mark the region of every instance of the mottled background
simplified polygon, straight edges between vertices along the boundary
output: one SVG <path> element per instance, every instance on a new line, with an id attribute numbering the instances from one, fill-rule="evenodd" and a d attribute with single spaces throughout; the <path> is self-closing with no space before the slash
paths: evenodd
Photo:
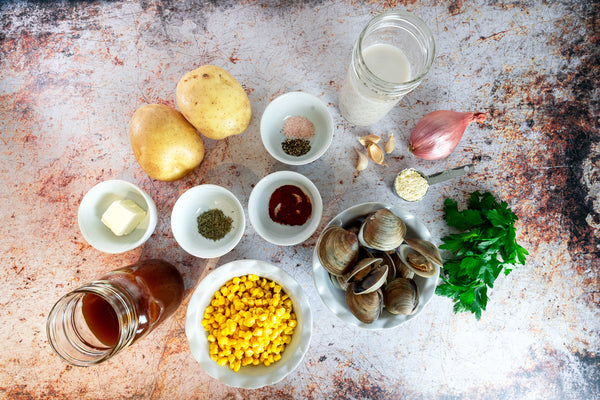
<path id="1" fill-rule="evenodd" d="M 15 399 L 160 399 L 272 398 L 333 399 L 497 399 L 587 399 L 600 397 L 599 332 L 600 152 L 599 139 L 600 6 L 597 1 L 446 1 L 253 1 L 132 0 L 96 2 L 3 1 L 0 5 L 0 345 L 0 397 Z M 312 252 L 318 233 L 332 217 L 353 204 L 375 200 L 401 205 L 426 223 L 436 241 L 448 232 L 441 209 L 444 198 L 450 197 L 462 204 L 473 190 L 489 191 L 506 200 L 519 217 L 518 241 L 531 252 L 526 264 L 497 281 L 481 321 L 468 314 L 453 315 L 451 301 L 436 295 L 419 317 L 390 331 L 364 331 L 338 320 L 320 300 L 311 276 Z M 207 273 L 228 261 L 255 257 L 278 265 L 300 282 L 314 312 L 312 343 L 301 365 L 280 383 L 254 391 L 232 389 L 209 377 L 191 356 L 183 329 L 190 292 Z M 185 277 L 187 297 L 175 316 L 142 341 L 103 365 L 90 368 L 69 367 L 53 354 L 46 340 L 45 321 L 53 302 L 68 291 L 112 269 L 146 257 L 161 257 L 175 264 Z M 249 223 L 238 248 L 218 259 L 197 259 L 180 250 L 170 231 L 170 211 L 178 196 L 193 185 L 212 182 L 232 190 L 246 207 L 253 185 L 268 173 L 287 168 L 311 177 L 323 196 L 324 213 L 319 230 L 301 246 L 277 247 L 260 238 Z M 221 141 L 205 140 L 206 158 L 199 168 L 181 181 L 170 183 L 151 180 L 137 165 L 127 138 L 128 121 L 136 108 L 148 102 L 174 105 L 175 87 L 182 74 L 205 63 L 219 64 L 243 83 L 255 112 L 246 133 Z M 428 78 L 381 122 L 367 129 L 349 126 L 338 113 L 337 96 L 357 33 L 374 14 L 395 8 L 416 13 L 428 23 L 435 35 L 438 53 Z M 77 208 L 84 194 L 98 182 L 116 178 L 128 180 L 142 186 L 156 201 L 160 219 L 155 233 L 143 247 L 121 255 L 102 254 L 86 243 L 77 226 Z M 260 142 L 259 123 L 264 108 L 276 95 L 299 89 L 322 98 L 335 119 L 334 141 L 325 156 L 310 165 L 291 168 L 272 160 Z M 471 125 L 452 156 L 436 162 L 419 160 L 407 152 L 407 139 L 414 125 L 425 113 L 439 109 L 487 112 L 484 126 Z M 402 204 L 389 189 L 397 171 L 411 165 L 429 173 L 468 162 L 476 163 L 477 173 L 432 188 L 425 201 Z M 398 145 L 384 166 L 373 165 L 359 174 L 355 170 L 357 137 L 367 133 L 396 137 Z"/>

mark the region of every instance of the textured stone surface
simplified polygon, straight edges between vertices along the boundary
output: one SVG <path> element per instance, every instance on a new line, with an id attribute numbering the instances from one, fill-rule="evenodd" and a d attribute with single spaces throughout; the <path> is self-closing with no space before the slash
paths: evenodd
<path id="1" fill-rule="evenodd" d="M 0 3 L 0 264 L 0 398 L 129 399 L 299 398 L 308 399 L 452 399 L 456 398 L 573 399 L 600 397 L 599 272 L 600 212 L 598 106 L 600 7 L 597 2 L 417 1 L 242 1 L 143 0 L 111 2 L 4 2 Z M 320 300 L 311 275 L 312 251 L 320 230 L 331 218 L 349 206 L 369 200 L 400 204 L 423 221 L 437 241 L 448 232 L 441 209 L 445 196 L 463 202 L 473 190 L 488 191 L 507 201 L 519 217 L 518 241 L 531 252 L 526 265 L 497 281 L 481 321 L 465 314 L 453 315 L 450 300 L 435 296 L 419 317 L 390 331 L 365 331 L 338 320 Z M 254 391 L 232 389 L 209 377 L 191 356 L 184 331 L 186 306 L 192 290 L 207 273 L 228 261 L 253 257 L 278 265 L 298 280 L 308 295 L 314 316 L 312 343 L 301 365 L 280 383 Z M 187 298 L 174 317 L 146 338 L 108 362 L 93 368 L 69 367 L 53 354 L 46 340 L 45 319 L 58 297 L 107 271 L 146 257 L 161 257 L 175 264 L 185 277 Z M 170 231 L 170 212 L 178 196 L 193 185 L 212 182 L 232 190 L 246 207 L 253 185 L 270 172 L 287 168 L 311 178 L 323 196 L 324 214 L 319 230 L 302 245 L 280 248 L 261 239 L 249 223 L 238 247 L 220 259 L 196 259 L 179 248 Z M 148 102 L 175 105 L 175 85 L 184 73 L 207 62 L 222 66 L 242 83 L 252 102 L 254 116 L 247 132 L 220 142 L 206 139 L 206 158 L 198 169 L 181 181 L 169 183 L 150 180 L 136 163 L 127 138 L 128 121 L 136 108 Z M 357 33 L 373 14 L 394 8 L 416 12 L 432 27 L 437 43 L 437 56 L 428 78 L 381 122 L 369 128 L 355 128 L 344 122 L 337 108 L 337 96 Z M 142 186 L 155 200 L 160 214 L 156 232 L 144 246 L 122 255 L 103 254 L 88 245 L 77 227 L 77 208 L 84 194 L 98 182 L 119 177 Z M 272 159 L 260 143 L 259 118 L 270 100 L 293 89 L 318 95 L 328 106 L 336 123 L 333 143 L 324 157 L 308 166 L 288 168 Z M 423 114 L 437 109 L 484 111 L 489 115 L 484 126 L 470 126 L 456 150 L 445 160 L 430 162 L 417 159 L 406 150 L 408 135 Z M 403 204 L 389 189 L 394 176 L 402 168 L 415 167 L 429 173 L 469 162 L 476 163 L 477 173 L 432 188 L 423 202 Z M 357 138 L 367 133 L 396 136 L 398 146 L 381 167 L 373 164 L 359 174 L 355 170 Z"/>

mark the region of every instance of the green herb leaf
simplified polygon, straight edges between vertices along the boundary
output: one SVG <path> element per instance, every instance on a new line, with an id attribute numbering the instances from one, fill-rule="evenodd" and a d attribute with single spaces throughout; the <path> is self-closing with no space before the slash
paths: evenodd
<path id="1" fill-rule="evenodd" d="M 443 243 L 439 247 L 453 254 L 453 258 L 444 261 L 444 266 L 440 276 L 443 282 L 436 289 L 436 295 L 452 298 L 454 304 L 454 313 L 471 312 L 479 320 L 488 303 L 488 288 L 492 288 L 495 281 L 502 271 L 507 276 L 516 264 L 524 265 L 529 252 L 516 242 L 516 230 L 514 225 L 518 218 L 505 201 L 498 202 L 490 192 L 482 193 L 472 192 L 466 209 L 459 212 L 457 202 L 451 199 L 446 199 L 443 208 L 447 225 L 462 231 L 448 235 L 441 239 Z"/>
<path id="2" fill-rule="evenodd" d="M 448 217 L 447 218 L 447 222 L 449 226 L 455 227 L 459 229 L 467 229 L 484 223 L 479 212 L 475 210 L 470 210 L 468 209 L 461 212 L 458 211 L 457 204 L 456 202 L 446 198 L 444 209 L 444 211 Z"/>

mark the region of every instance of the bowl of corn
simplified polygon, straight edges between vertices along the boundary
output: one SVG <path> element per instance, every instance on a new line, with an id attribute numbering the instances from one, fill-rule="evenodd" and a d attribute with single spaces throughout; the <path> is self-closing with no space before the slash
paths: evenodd
<path id="1" fill-rule="evenodd" d="M 218 267 L 203 279 L 193 293 L 187 310 L 185 330 L 192 354 L 206 372 L 214 378 L 229 386 L 250 389 L 258 388 L 278 382 L 295 369 L 302 360 L 309 346 L 312 329 L 312 315 L 308 301 L 300 285 L 282 269 L 266 262 L 257 260 L 238 260 Z"/>

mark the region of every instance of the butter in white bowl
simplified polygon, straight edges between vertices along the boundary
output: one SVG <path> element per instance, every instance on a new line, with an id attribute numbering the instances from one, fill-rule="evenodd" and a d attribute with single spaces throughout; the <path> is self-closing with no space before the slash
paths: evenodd
<path id="1" fill-rule="evenodd" d="M 157 208 L 151 197 L 143 190 L 135 184 L 122 180 L 108 180 L 99 183 L 88 191 L 82 198 L 78 211 L 78 224 L 83 237 L 90 245 L 99 250 L 108 253 L 115 254 L 129 251 L 143 244 L 153 233 L 157 223 Z"/>
<path id="2" fill-rule="evenodd" d="M 146 212 L 136 203 L 130 199 L 121 199 L 111 203 L 107 210 L 103 214 L 101 220 L 116 236 L 121 236 L 129 234 L 140 224 L 146 215 Z"/>

